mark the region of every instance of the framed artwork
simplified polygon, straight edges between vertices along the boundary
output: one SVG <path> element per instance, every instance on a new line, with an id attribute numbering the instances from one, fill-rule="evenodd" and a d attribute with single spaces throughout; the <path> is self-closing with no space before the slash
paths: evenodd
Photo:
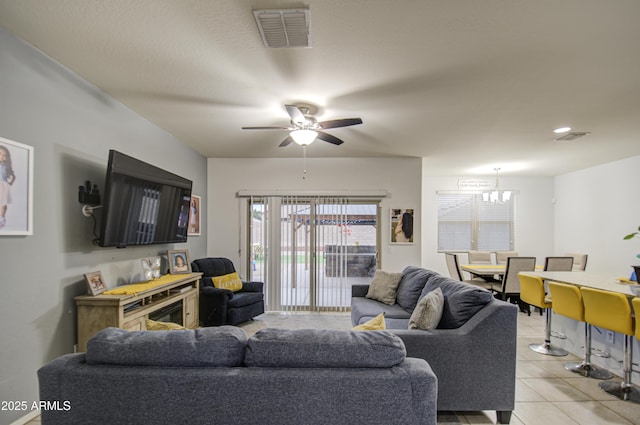
<path id="1" fill-rule="evenodd" d="M 191 272 L 191 267 L 189 257 L 188 250 L 169 250 L 168 253 L 169 266 L 169 270 L 170 274 L 182 274 Z"/>
<path id="2" fill-rule="evenodd" d="M 191 195 L 190 208 L 190 212 L 188 230 L 188 235 L 191 236 L 200 235 L 201 218 L 200 214 L 201 208 L 201 197 L 196 195 Z"/>
<path id="3" fill-rule="evenodd" d="M 0 137 L 0 235 L 33 235 L 33 167 L 34 148 L 23 144 Z"/>
<path id="4" fill-rule="evenodd" d="M 87 285 L 89 295 L 90 294 L 93 296 L 99 295 L 106 290 L 106 285 L 103 278 L 102 274 L 99 270 L 94 272 L 88 273 L 84 275 Z"/>
<path id="5" fill-rule="evenodd" d="M 414 209 L 400 209 L 392 208 L 390 212 L 390 244 L 412 244 L 414 241 Z"/>

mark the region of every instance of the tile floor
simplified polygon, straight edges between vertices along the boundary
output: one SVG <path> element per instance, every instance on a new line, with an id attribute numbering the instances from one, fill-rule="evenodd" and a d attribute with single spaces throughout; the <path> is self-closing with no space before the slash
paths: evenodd
<path id="1" fill-rule="evenodd" d="M 564 357 L 543 356 L 528 349 L 528 344 L 541 342 L 544 331 L 544 317 L 537 314 L 527 315 L 521 312 L 518 317 L 518 346 L 516 380 L 516 406 L 510 422 L 513 425 L 619 425 L 640 425 L 640 405 L 621 401 L 600 390 L 597 385 L 599 381 L 578 376 L 564 369 L 563 364 L 568 361 L 579 361 L 578 357 L 571 355 Z M 314 327 L 344 329 L 350 327 L 349 314 L 309 313 L 267 313 L 242 326 L 248 334 L 252 334 L 263 328 L 272 327 L 293 329 Z M 458 414 L 461 424 L 496 424 L 496 413 L 488 410 L 480 412 L 462 412 Z M 37 417 L 26 424 L 30 425 L 41 424 Z"/>

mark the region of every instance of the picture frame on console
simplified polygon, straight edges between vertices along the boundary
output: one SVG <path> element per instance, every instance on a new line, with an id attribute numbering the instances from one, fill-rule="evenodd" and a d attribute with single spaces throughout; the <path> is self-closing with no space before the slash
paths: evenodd
<path id="1" fill-rule="evenodd" d="M 182 274 L 191 273 L 191 265 L 188 250 L 168 250 L 169 270 L 169 274 Z"/>
<path id="2" fill-rule="evenodd" d="M 104 279 L 100 271 L 97 271 L 84 274 L 85 280 L 87 284 L 88 293 L 93 296 L 99 295 L 106 290 L 106 284 L 104 283 Z"/>
<path id="3" fill-rule="evenodd" d="M 201 197 L 196 195 L 191 194 L 190 211 L 188 229 L 187 236 L 199 236 L 201 233 L 200 229 L 201 227 Z"/>
<path id="4" fill-rule="evenodd" d="M 410 208 L 406 209 L 398 208 L 392 208 L 390 211 L 390 244 L 413 244 L 414 240 L 414 209 Z"/>

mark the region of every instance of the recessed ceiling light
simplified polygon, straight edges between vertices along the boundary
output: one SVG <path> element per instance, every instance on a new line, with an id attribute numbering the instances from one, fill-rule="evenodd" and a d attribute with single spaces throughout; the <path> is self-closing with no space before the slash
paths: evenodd
<path id="1" fill-rule="evenodd" d="M 567 132 L 571 130 L 571 127 L 561 127 L 553 130 L 553 132 L 559 134 L 559 133 L 563 133 Z"/>

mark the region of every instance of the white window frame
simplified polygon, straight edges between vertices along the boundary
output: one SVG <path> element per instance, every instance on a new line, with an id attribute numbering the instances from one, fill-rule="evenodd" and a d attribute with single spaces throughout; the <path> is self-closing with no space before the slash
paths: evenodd
<path id="1" fill-rule="evenodd" d="M 436 196 L 436 202 L 438 226 L 438 252 L 465 252 L 477 250 L 482 251 L 510 251 L 515 249 L 515 225 L 516 193 L 512 191 L 511 199 L 507 203 L 496 205 L 492 205 L 486 201 L 483 201 L 482 192 L 460 191 L 437 191 Z M 462 212 L 468 213 L 460 217 L 458 229 L 451 227 L 458 231 L 463 230 L 462 235 L 445 237 L 447 232 L 446 223 L 454 223 L 456 220 L 443 220 L 443 204 L 446 200 L 453 207 L 457 204 L 462 208 Z M 503 236 L 490 240 L 486 238 L 486 233 L 491 231 L 488 227 L 492 225 L 502 227 Z M 491 209 L 496 209 L 496 215 L 493 220 L 487 219 L 486 215 L 491 215 Z M 508 224 L 505 235 L 504 224 Z M 455 197 L 459 197 L 459 202 L 456 201 Z M 472 204 L 464 206 L 465 202 Z M 485 236 L 482 231 L 484 226 Z M 464 211 L 465 207 L 470 211 Z M 463 233 L 468 233 L 467 237 Z M 484 214 L 485 218 L 480 217 Z M 505 211 L 507 216 L 505 220 Z"/>

